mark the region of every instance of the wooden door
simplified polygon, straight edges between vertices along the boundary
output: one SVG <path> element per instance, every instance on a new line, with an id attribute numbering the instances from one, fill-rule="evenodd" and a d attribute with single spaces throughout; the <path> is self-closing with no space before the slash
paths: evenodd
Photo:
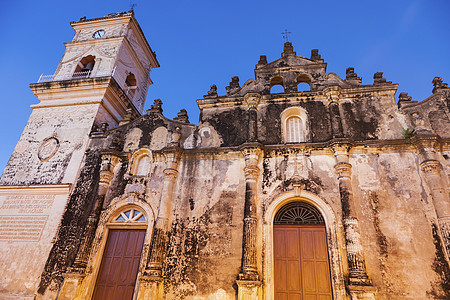
<path id="1" fill-rule="evenodd" d="M 295 225 L 274 225 L 274 252 L 275 268 L 274 266 L 275 296 L 275 300 L 332 300 L 332 296 L 325 226 Z"/>
<path id="2" fill-rule="evenodd" d="M 93 299 L 98 300 L 131 300 L 133 296 L 138 270 L 145 234 L 145 230 L 110 230 L 100 269 L 95 289 Z"/>

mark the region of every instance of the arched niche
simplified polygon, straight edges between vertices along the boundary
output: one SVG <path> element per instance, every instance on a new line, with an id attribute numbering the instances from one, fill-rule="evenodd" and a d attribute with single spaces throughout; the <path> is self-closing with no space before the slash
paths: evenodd
<path id="1" fill-rule="evenodd" d="M 140 149 L 133 153 L 133 154 L 131 158 L 131 162 L 129 170 L 129 174 L 133 176 L 140 177 L 147 177 L 149 174 L 151 166 L 152 160 L 152 154 L 150 150 L 148 149 Z"/>

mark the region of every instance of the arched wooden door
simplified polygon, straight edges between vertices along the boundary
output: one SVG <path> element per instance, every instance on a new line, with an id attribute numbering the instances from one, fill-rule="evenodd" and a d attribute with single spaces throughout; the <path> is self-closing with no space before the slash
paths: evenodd
<path id="1" fill-rule="evenodd" d="M 274 265 L 275 300 L 327 300 L 332 299 L 332 294 L 328 256 L 326 232 L 323 218 L 319 211 L 311 205 L 305 202 L 291 202 L 280 209 L 275 216 L 274 225 Z"/>
<path id="2" fill-rule="evenodd" d="M 94 291 L 93 300 L 132 300 L 134 292 L 146 230 L 142 229 L 133 229 L 133 224 L 145 223 L 146 219 L 142 212 L 136 209 L 127 209 L 118 214 L 113 221 L 114 224 L 131 225 L 131 229 L 110 229 Z"/>

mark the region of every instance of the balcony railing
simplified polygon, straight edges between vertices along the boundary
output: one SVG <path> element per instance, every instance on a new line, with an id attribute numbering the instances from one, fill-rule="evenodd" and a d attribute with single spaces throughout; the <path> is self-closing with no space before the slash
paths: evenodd
<path id="1" fill-rule="evenodd" d="M 104 72 L 97 72 L 93 75 L 92 71 L 87 71 L 77 72 L 70 74 L 59 74 L 47 75 L 41 74 L 37 82 L 40 83 L 44 82 L 61 81 L 86 78 L 102 77 L 109 76 L 113 76 L 116 78 L 114 79 L 119 79 L 117 75 L 116 73 L 115 75 L 115 67 L 112 71 Z"/>

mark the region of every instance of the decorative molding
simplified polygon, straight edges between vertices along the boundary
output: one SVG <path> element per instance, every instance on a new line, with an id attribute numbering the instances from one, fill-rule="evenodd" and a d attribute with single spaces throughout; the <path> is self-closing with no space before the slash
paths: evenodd
<path id="1" fill-rule="evenodd" d="M 430 160 L 422 162 L 419 165 L 421 169 L 427 177 L 436 175 L 438 176 L 440 175 L 440 171 L 441 165 L 439 161 L 435 160 Z"/>
<path id="2" fill-rule="evenodd" d="M 352 170 L 352 165 L 348 163 L 342 162 L 338 163 L 334 166 L 334 167 L 339 179 L 343 179 L 347 178 L 349 179 L 351 178 Z"/>
<path id="3" fill-rule="evenodd" d="M 258 167 L 254 166 L 248 166 L 244 168 L 245 176 L 246 180 L 251 180 L 256 181 L 258 178 L 260 174 L 260 170 Z"/>

